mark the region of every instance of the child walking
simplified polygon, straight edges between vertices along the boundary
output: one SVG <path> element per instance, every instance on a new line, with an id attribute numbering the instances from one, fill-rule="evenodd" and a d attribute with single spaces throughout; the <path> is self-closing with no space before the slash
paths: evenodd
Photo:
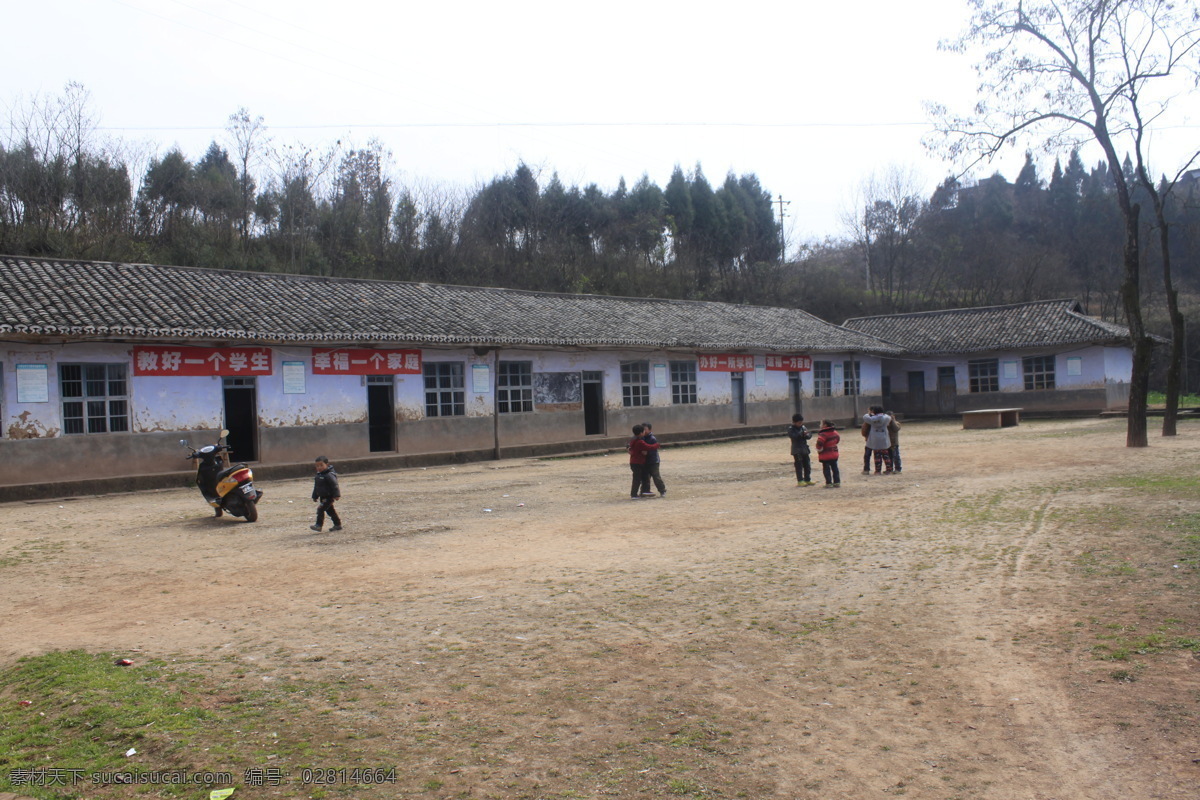
<path id="1" fill-rule="evenodd" d="M 838 464 L 839 454 L 838 445 L 840 441 L 840 436 L 831 420 L 822 420 L 816 444 L 816 448 L 822 467 L 825 480 L 825 488 L 840 488 L 840 473 Z"/>
<path id="2" fill-rule="evenodd" d="M 334 504 L 341 496 L 336 472 L 326 456 L 318 456 L 314 462 L 316 472 L 312 497 L 313 501 L 318 502 L 316 522 L 310 529 L 321 533 L 326 513 L 332 522 L 331 532 L 342 531 L 342 527 L 339 515 L 334 508 Z"/>

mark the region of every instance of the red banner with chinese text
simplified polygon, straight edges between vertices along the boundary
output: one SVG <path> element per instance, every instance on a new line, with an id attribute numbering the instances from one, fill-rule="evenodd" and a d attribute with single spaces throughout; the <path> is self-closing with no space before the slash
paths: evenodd
<path id="1" fill-rule="evenodd" d="M 198 347 L 141 346 L 133 348 L 134 376 L 251 376 L 272 374 L 272 362 L 270 349 L 263 347 L 226 347 L 220 348 Z"/>
<path id="2" fill-rule="evenodd" d="M 812 361 L 811 356 L 803 355 L 790 355 L 768 354 L 766 358 L 766 369 L 772 371 L 788 371 L 803 372 L 812 370 Z"/>
<path id="3" fill-rule="evenodd" d="M 751 355 L 721 354 L 698 355 L 698 366 L 700 371 L 732 372 L 753 371 L 755 367 L 755 357 Z"/>
<path id="4" fill-rule="evenodd" d="M 313 348 L 313 375 L 355 375 L 422 374 L 421 350 L 384 350 L 345 348 Z"/>

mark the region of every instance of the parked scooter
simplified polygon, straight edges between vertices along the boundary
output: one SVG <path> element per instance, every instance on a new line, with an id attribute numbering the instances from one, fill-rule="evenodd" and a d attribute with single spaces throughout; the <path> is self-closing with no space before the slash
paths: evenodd
<path id="1" fill-rule="evenodd" d="M 243 463 L 227 465 L 229 445 L 220 443 L 229 435 L 229 430 L 222 430 L 216 444 L 195 449 L 185 440 L 180 440 L 180 445 L 189 449 L 190 453 L 186 458 L 197 460 L 197 473 L 196 482 L 204 498 L 215 510 L 215 516 L 220 517 L 226 511 L 233 516 L 244 517 L 247 522 L 255 522 L 258 516 L 257 504 L 264 494 L 253 486 L 253 476 L 249 467 Z"/>

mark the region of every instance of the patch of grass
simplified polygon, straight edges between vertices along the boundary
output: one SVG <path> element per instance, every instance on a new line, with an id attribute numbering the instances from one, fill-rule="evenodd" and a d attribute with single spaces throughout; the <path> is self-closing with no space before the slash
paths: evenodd
<path id="1" fill-rule="evenodd" d="M 1200 407 L 1200 396 L 1192 394 L 1185 394 L 1179 396 L 1179 408 Z M 1166 406 L 1166 394 L 1162 392 L 1148 392 L 1147 401 L 1150 406 Z"/>
<path id="2" fill-rule="evenodd" d="M 1177 493 L 1186 494 L 1193 497 L 1200 488 L 1200 476 L 1188 474 L 1176 474 L 1163 473 L 1159 474 L 1132 474 L 1115 477 L 1109 485 L 1157 493 Z"/>
<path id="3" fill-rule="evenodd" d="M 91 654 L 76 650 L 23 659 L 0 675 L 0 789 L 37 797 L 71 798 L 89 796 L 71 787 L 71 778 L 80 774 L 147 771 L 143 761 L 124 756 L 130 748 L 154 762 L 155 769 L 177 769 L 195 773 L 204 769 L 192 756 L 195 736 L 213 719 L 211 712 L 185 702 L 180 685 L 164 686 L 160 667 L 134 669 L 115 665 L 114 654 Z M 80 770 L 63 776 L 65 785 L 50 788 L 13 783 L 20 770 L 43 769 Z M 175 796 L 196 792 L 197 787 L 176 787 Z M 91 790 L 90 784 L 80 782 L 77 788 Z"/>

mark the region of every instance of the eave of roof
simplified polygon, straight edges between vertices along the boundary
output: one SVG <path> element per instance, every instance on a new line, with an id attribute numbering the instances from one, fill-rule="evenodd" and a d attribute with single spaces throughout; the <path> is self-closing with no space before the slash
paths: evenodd
<path id="1" fill-rule="evenodd" d="M 260 342 L 265 344 L 376 345 L 399 343 L 452 346 L 684 348 L 702 350 L 822 351 L 897 354 L 898 347 L 873 336 L 829 323 L 800 310 L 696 301 L 559 294 L 506 289 L 243 272 L 185 267 L 0 257 L 0 335 L 41 340 L 54 338 L 98 340 Z"/>
<path id="2" fill-rule="evenodd" d="M 916 355 L 941 355 L 1058 347 L 1066 345 L 1120 345 L 1129 343 L 1129 332 L 1121 326 L 1084 315 L 1077 301 L 1069 298 L 1006 305 L 853 318 L 844 323 L 845 327 L 873 334 L 895 343 Z"/>

